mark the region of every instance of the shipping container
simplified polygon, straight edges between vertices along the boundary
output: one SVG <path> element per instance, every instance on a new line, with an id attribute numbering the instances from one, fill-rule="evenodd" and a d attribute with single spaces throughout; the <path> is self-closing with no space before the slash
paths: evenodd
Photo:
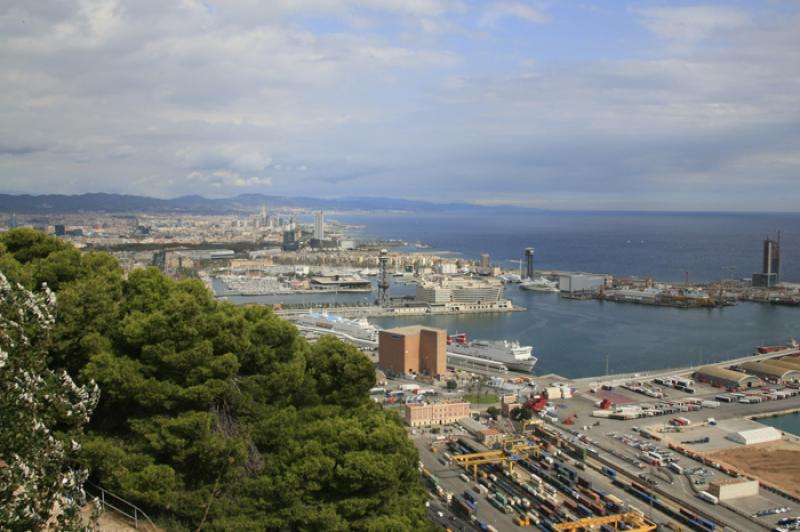
<path id="1" fill-rule="evenodd" d="M 616 477 L 616 471 L 613 469 L 609 467 L 605 466 L 603 466 L 601 470 L 603 474 L 604 474 L 609 477 L 614 478 Z"/>

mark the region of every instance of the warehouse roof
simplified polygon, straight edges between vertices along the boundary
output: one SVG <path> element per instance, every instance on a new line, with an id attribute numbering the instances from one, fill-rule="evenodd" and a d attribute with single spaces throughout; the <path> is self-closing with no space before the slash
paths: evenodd
<path id="1" fill-rule="evenodd" d="M 733 382 L 741 383 L 751 379 L 757 379 L 757 377 L 741 372 L 728 369 L 718 366 L 705 366 L 698 369 L 696 373 L 718 379 L 722 379 Z"/>
<path id="2" fill-rule="evenodd" d="M 800 360 L 795 359 L 786 357 L 788 358 L 774 359 L 769 360 L 769 364 L 776 366 L 782 367 L 795 370 L 800 371 Z"/>
<path id="3" fill-rule="evenodd" d="M 782 438 L 782 433 L 778 430 L 772 427 L 764 427 L 760 428 L 739 431 L 728 435 L 727 438 L 733 441 L 747 445 L 752 444 L 781 440 Z"/>
<path id="4" fill-rule="evenodd" d="M 771 377 L 782 380 L 800 379 L 800 370 L 790 369 L 765 362 L 746 362 L 740 366 L 743 370 L 757 375 Z"/>

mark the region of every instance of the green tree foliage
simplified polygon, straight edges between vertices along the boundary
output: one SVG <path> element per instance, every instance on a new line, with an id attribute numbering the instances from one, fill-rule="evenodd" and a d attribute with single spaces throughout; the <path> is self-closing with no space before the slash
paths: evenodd
<path id="1" fill-rule="evenodd" d="M 46 350 L 53 321 L 52 311 L 56 298 L 47 290 L 37 296 L 18 285 L 14 287 L 0 272 L 0 528 L 4 530 L 81 530 L 85 528 L 80 515 L 80 508 L 83 501 L 82 488 L 87 472 L 74 467 L 74 457 L 80 445 L 75 441 L 97 402 L 98 392 L 95 386 L 84 387 L 75 385 L 66 372 L 49 370 L 46 364 Z"/>
<path id="2" fill-rule="evenodd" d="M 368 389 L 374 385 L 374 369 L 368 359 L 355 348 L 328 336 L 309 346 L 292 325 L 260 306 L 239 307 L 215 301 L 198 280 L 171 280 L 155 269 L 134 270 L 125 278 L 112 256 L 93 253 L 76 255 L 58 241 L 34 232 L 14 230 L 0 235 L 0 267 L 4 257 L 17 276 L 35 286 L 44 281 L 57 284 L 59 301 L 50 355 L 50 366 L 66 370 L 79 382 L 97 381 L 103 393 L 83 441 L 82 460 L 99 483 L 167 521 L 170 529 L 241 530 L 416 530 L 429 528 L 416 469 L 418 454 L 407 438 L 399 417 L 368 400 Z"/>
<path id="3" fill-rule="evenodd" d="M 532 417 L 532 413 L 530 409 L 520 407 L 516 407 L 510 411 L 510 416 L 512 420 L 517 421 L 521 421 L 530 420 Z"/>

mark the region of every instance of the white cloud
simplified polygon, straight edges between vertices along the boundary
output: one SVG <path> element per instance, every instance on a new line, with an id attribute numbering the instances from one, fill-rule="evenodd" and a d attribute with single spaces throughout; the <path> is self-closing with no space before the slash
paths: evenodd
<path id="1" fill-rule="evenodd" d="M 250 188 L 254 188 L 267 187 L 272 185 L 272 178 L 265 176 L 248 175 L 243 175 L 238 172 L 226 169 L 209 172 L 193 171 L 186 175 L 186 180 L 193 183 L 201 185 L 206 185 L 217 188 L 229 187 Z"/>
<path id="2" fill-rule="evenodd" d="M 138 0 L 101 3 L 62 0 L 31 2 L 7 0 L 0 10 L 0 124 L 0 191 L 58 192 L 113 191 L 171 196 L 187 193 L 223 193 L 224 187 L 254 190 L 269 186 L 275 194 L 434 196 L 457 200 L 569 198 L 572 190 L 603 201 L 609 190 L 625 190 L 631 198 L 660 198 L 674 182 L 722 187 L 756 182 L 765 196 L 775 183 L 798 195 L 796 156 L 800 140 L 800 19 L 795 15 L 710 7 L 645 9 L 636 17 L 661 38 L 626 55 L 579 61 L 553 59 L 532 49 L 515 56 L 507 47 L 525 42 L 526 28 L 498 27 L 505 16 L 542 24 L 548 17 L 536 4 L 502 1 L 490 5 L 442 1 L 362 0 L 243 0 L 222 2 Z M 332 24 L 320 31 L 297 15 L 312 14 Z M 483 39 L 457 29 L 484 22 Z"/>
<path id="3" fill-rule="evenodd" d="M 721 6 L 685 6 L 683 7 L 666 7 L 648 8 L 637 10 L 643 19 L 643 23 L 647 28 L 661 37 L 671 40 L 690 43 L 695 43 L 710 36 L 715 32 L 722 30 L 730 30 L 745 26 L 749 21 L 748 16 L 743 12 L 733 7 Z"/>
<path id="4" fill-rule="evenodd" d="M 178 162 L 181 166 L 190 168 L 218 170 L 223 169 L 230 169 L 242 172 L 255 172 L 265 170 L 271 163 L 273 159 L 263 151 L 257 148 L 245 145 L 228 144 L 211 146 L 207 145 L 197 145 L 180 148 L 175 155 Z"/>
<path id="5" fill-rule="evenodd" d="M 485 27 L 493 27 L 501 18 L 513 17 L 534 23 L 544 23 L 550 21 L 549 17 L 545 12 L 526 3 L 513 1 L 497 1 L 490 4 L 479 20 L 479 25 Z"/>

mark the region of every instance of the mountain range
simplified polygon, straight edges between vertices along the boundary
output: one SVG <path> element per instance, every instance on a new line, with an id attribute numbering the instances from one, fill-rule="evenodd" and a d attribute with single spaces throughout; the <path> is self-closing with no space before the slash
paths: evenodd
<path id="1" fill-rule="evenodd" d="M 82 212 L 160 212 L 215 213 L 251 212 L 265 205 L 271 207 L 287 207 L 311 209 L 372 211 L 377 210 L 423 211 L 433 209 L 439 211 L 490 210 L 500 208 L 505 210 L 522 208 L 505 206 L 484 206 L 466 203 L 450 203 L 444 204 L 402 199 L 363 197 L 322 198 L 277 196 L 258 194 L 243 194 L 227 198 L 207 198 L 197 195 L 189 195 L 165 199 L 134 195 L 106 193 L 86 193 L 75 195 L 49 194 L 45 195 L 22 195 L 0 194 L 0 212 L 11 212 L 32 214 Z"/>

